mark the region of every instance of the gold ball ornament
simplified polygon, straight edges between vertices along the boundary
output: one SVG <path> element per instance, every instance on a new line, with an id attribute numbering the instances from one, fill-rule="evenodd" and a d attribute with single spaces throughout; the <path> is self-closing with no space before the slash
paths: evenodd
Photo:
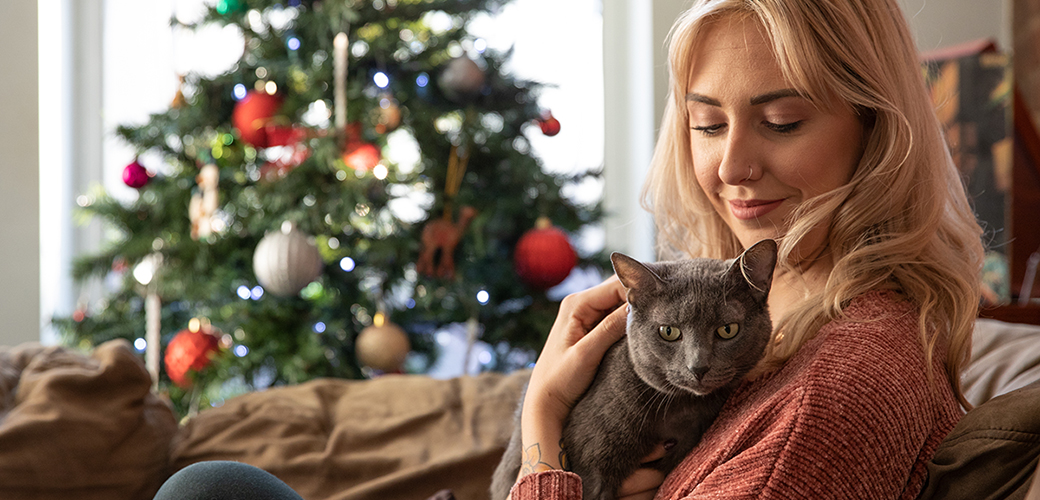
<path id="1" fill-rule="evenodd" d="M 291 223 L 285 222 L 280 230 L 267 233 L 258 244 L 254 252 L 253 261 L 254 271 L 260 285 L 268 292 L 278 296 L 287 297 L 297 294 L 307 285 L 320 276 L 323 265 L 320 253 L 309 237 L 295 228 Z"/>
<path id="2" fill-rule="evenodd" d="M 379 106 L 373 110 L 373 114 L 374 130 L 379 134 L 385 134 L 395 130 L 401 125 L 401 110 L 397 101 L 388 95 L 383 95 L 380 100 Z"/>
<path id="3" fill-rule="evenodd" d="M 401 372 L 405 360 L 411 349 L 407 334 L 401 327 L 393 323 L 387 321 L 379 325 L 374 324 L 363 329 L 355 341 L 355 348 L 358 361 L 363 366 L 386 373 L 392 373 Z"/>

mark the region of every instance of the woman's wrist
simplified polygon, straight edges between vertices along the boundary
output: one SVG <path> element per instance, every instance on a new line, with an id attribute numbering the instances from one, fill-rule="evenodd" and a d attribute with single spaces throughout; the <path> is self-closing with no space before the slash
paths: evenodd
<path id="1" fill-rule="evenodd" d="M 562 446 L 562 419 L 554 416 L 552 412 L 539 411 L 538 407 L 529 407 L 525 406 L 521 419 L 522 441 L 523 452 L 519 477 L 529 474 L 549 470 L 566 470 L 567 466 L 566 456 Z"/>

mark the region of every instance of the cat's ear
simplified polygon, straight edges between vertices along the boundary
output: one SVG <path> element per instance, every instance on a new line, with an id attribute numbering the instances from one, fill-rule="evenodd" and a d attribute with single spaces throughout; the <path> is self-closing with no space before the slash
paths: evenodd
<path id="1" fill-rule="evenodd" d="M 630 293 L 633 291 L 654 291 L 663 280 L 644 264 L 635 259 L 621 253 L 615 252 L 611 254 L 611 259 L 616 274 L 623 285 Z"/>
<path id="2" fill-rule="evenodd" d="M 729 272 L 731 282 L 735 284 L 742 283 L 749 287 L 754 295 L 764 300 L 768 295 L 771 285 L 774 269 L 777 262 L 777 243 L 771 239 L 765 239 L 753 245 L 735 260 Z"/>

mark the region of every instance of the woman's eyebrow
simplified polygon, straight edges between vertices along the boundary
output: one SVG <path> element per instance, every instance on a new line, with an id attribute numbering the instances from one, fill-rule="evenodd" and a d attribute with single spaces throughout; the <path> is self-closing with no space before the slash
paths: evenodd
<path id="1" fill-rule="evenodd" d="M 762 104 L 783 98 L 790 97 L 800 97 L 803 95 L 795 89 L 791 88 L 782 89 L 755 96 L 750 99 L 750 104 L 753 106 Z"/>
<path id="2" fill-rule="evenodd" d="M 686 95 L 686 100 L 687 102 L 691 101 L 698 102 L 717 107 L 721 107 L 721 102 L 716 99 L 700 94 L 693 92 L 691 92 Z"/>
<path id="3" fill-rule="evenodd" d="M 795 89 L 790 88 L 773 91 L 752 97 L 748 102 L 753 106 L 762 104 L 783 98 L 790 97 L 800 97 L 803 95 Z M 694 92 L 691 92 L 686 95 L 686 101 L 698 102 L 717 107 L 721 107 L 721 102 L 714 98 Z"/>

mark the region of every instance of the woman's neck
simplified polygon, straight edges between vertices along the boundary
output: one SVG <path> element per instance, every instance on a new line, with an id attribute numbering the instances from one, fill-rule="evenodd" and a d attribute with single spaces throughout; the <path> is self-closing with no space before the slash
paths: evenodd
<path id="1" fill-rule="evenodd" d="M 769 311 L 775 325 L 803 300 L 820 292 L 824 289 L 833 266 L 829 253 L 827 253 L 798 268 L 792 268 L 785 266 L 778 266 L 774 276 L 768 300 Z"/>

